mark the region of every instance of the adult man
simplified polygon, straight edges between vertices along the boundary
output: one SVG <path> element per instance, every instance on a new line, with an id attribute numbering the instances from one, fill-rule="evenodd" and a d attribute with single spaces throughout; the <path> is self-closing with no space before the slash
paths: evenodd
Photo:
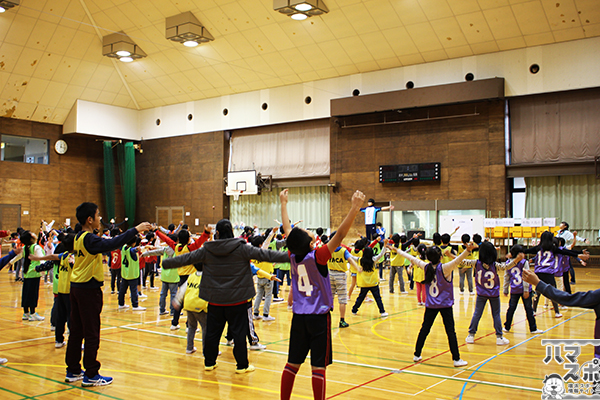
<path id="1" fill-rule="evenodd" d="M 231 222 L 224 218 L 216 224 L 215 240 L 204 243 L 203 247 L 191 252 L 172 258 L 163 260 L 162 267 L 166 269 L 177 268 L 182 266 L 203 263 L 203 275 L 200 285 L 199 296 L 208 302 L 206 343 L 204 347 L 205 370 L 210 371 L 217 367 L 217 361 L 219 343 L 226 321 L 229 325 L 234 342 L 234 355 L 237 364 L 236 373 L 252 372 L 256 369 L 248 363 L 246 340 L 249 328 L 247 304 L 256 294 L 250 266 L 250 260 L 274 262 L 289 262 L 289 254 L 268 250 L 248 245 L 243 238 L 235 238 Z"/>
<path id="2" fill-rule="evenodd" d="M 365 222 L 366 236 L 369 241 L 373 240 L 377 237 L 376 226 L 377 212 L 382 211 L 386 211 L 393 210 L 395 206 L 377 207 L 374 206 L 375 201 L 372 198 L 367 201 L 367 207 L 361 208 L 360 211 L 365 213 Z"/>

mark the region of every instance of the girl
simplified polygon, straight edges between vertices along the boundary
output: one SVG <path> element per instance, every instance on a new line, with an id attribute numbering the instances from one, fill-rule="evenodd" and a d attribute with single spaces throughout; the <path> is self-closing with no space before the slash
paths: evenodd
<path id="1" fill-rule="evenodd" d="M 473 276 L 472 268 L 464 266 L 459 267 L 459 285 L 460 293 L 463 294 L 464 292 L 464 286 L 465 276 L 467 281 L 470 295 L 474 295 L 472 274 Z M 461 236 L 461 240 L 463 243 L 463 245 L 459 246 L 459 251 L 463 251 L 466 249 L 466 245 L 471 241 L 470 234 L 464 234 Z M 477 254 L 471 253 L 466 259 L 477 259 Z"/>
<path id="2" fill-rule="evenodd" d="M 522 254 L 508 263 L 500 263 L 496 262 L 497 256 L 496 248 L 489 242 L 483 242 L 479 247 L 479 255 L 478 260 L 464 260 L 463 265 L 467 267 L 473 268 L 476 279 L 477 298 L 474 313 L 469 328 L 469 333 L 466 339 L 466 343 L 473 344 L 475 334 L 485 306 L 489 299 L 492 312 L 493 321 L 497 339 L 496 345 L 505 345 L 509 344 L 509 340 L 503 337 L 503 333 L 500 312 L 499 282 L 498 269 L 506 269 L 511 268 L 523 259 Z"/>
<path id="3" fill-rule="evenodd" d="M 467 366 L 467 362 L 461 359 L 456 336 L 453 313 L 454 296 L 453 283 L 453 272 L 466 257 L 473 248 L 473 244 L 467 244 L 466 250 L 461 253 L 458 257 L 447 263 L 441 264 L 442 253 L 439 247 L 435 246 L 426 249 L 426 256 L 430 263 L 428 263 L 407 253 L 400 251 L 401 255 L 407 258 L 419 269 L 423 270 L 425 276 L 423 282 L 428 293 L 425 303 L 426 307 L 422 326 L 417 339 L 414 355 L 414 362 L 420 362 L 422 358 L 421 353 L 427 337 L 438 313 L 442 315 L 454 366 L 458 367 Z"/>
<path id="4" fill-rule="evenodd" d="M 385 254 L 388 249 L 384 247 L 382 251 L 377 255 L 373 255 L 373 248 L 368 247 L 363 250 L 359 263 L 357 284 L 360 289 L 360 293 L 352 309 L 352 314 L 357 316 L 357 313 L 368 292 L 371 292 L 378 306 L 382 318 L 388 316 L 388 314 L 384 308 L 380 293 L 378 276 L 374 266 Z M 388 245 L 387 238 L 383 244 Z M 356 257 L 354 261 L 358 261 Z"/>
<path id="5" fill-rule="evenodd" d="M 504 331 L 509 332 L 511 328 L 514 314 L 520 298 L 522 299 L 530 329 L 532 334 L 543 333 L 543 331 L 537 329 L 536 321 L 533 311 L 530 294 L 530 285 L 523 281 L 522 277 L 525 270 L 529 270 L 529 264 L 527 260 L 523 259 L 513 267 L 505 270 L 504 283 L 504 296 L 508 295 L 509 285 L 511 294 L 509 305 L 506 316 L 506 321 L 504 325 Z M 519 254 L 523 252 L 523 247 L 520 245 L 514 245 L 510 251 L 512 258 L 517 258 Z"/>
<path id="6" fill-rule="evenodd" d="M 121 269 L 122 278 L 121 285 L 118 296 L 119 309 L 125 309 L 130 307 L 125 304 L 125 295 L 128 288 L 131 290 L 132 311 L 145 311 L 147 308 L 139 306 L 138 299 L 138 286 L 140 274 L 138 247 L 140 243 L 140 239 L 136 236 L 122 248 L 121 253 L 122 264 Z"/>
<path id="7" fill-rule="evenodd" d="M 424 282 L 425 278 L 425 271 L 421 268 L 414 268 L 412 272 L 413 278 L 417 288 L 417 298 L 419 306 L 426 306 L 427 293 L 426 286 Z M 427 260 L 426 251 L 427 247 L 423 244 L 419 244 L 416 249 L 417 253 L 418 253 L 421 260 Z"/>
<path id="8" fill-rule="evenodd" d="M 398 279 L 401 293 L 405 294 L 406 293 L 404 280 L 403 275 L 404 265 L 408 262 L 404 257 L 400 256 L 396 250 L 397 250 L 401 244 L 404 251 L 407 240 L 406 235 L 400 235 L 397 233 L 392 236 L 393 245 L 387 247 L 390 251 L 390 266 L 389 289 L 390 294 L 394 293 L 394 284 L 395 276 L 398 275 Z"/>
<path id="9" fill-rule="evenodd" d="M 580 258 L 586 260 L 590 257 L 588 251 L 574 251 L 560 248 L 554 244 L 554 237 L 551 232 L 547 231 L 542 233 L 540 240 L 540 244 L 529 249 L 524 250 L 524 254 L 537 254 L 537 259 L 535 263 L 535 272 L 539 279 L 555 288 L 556 284 L 554 275 L 557 267 L 557 254 L 567 255 Z M 557 302 L 552 302 L 554 309 L 556 318 L 562 317 Z M 537 306 L 539 302 L 539 295 L 534 299 L 534 314 L 537 310 Z"/>
<path id="10" fill-rule="evenodd" d="M 24 251 L 11 261 L 11 264 L 23 258 L 23 277 L 22 300 L 22 305 L 24 312 L 22 320 L 35 321 L 42 321 L 46 318 L 40 315 L 34 310 L 37 306 L 39 297 L 39 287 L 41 274 L 34 268 L 41 263 L 38 261 L 31 261 L 28 255 L 33 255 L 37 257 L 42 257 L 45 255 L 41 246 L 37 245 L 37 236 L 33 233 L 29 231 L 23 231 L 20 236 L 20 240 L 24 247 Z"/>

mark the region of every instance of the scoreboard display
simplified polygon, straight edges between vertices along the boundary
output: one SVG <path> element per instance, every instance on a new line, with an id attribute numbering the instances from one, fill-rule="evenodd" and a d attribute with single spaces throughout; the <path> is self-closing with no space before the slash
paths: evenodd
<path id="1" fill-rule="evenodd" d="M 379 183 L 385 183 L 409 182 L 422 181 L 440 181 L 440 163 L 422 163 L 420 164 L 385 165 L 379 167 Z"/>

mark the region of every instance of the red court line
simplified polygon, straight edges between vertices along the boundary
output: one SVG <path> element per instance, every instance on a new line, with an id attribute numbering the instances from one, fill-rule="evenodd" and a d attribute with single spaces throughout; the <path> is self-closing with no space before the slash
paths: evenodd
<path id="1" fill-rule="evenodd" d="M 351 391 L 362 387 L 379 380 L 394 374 L 396 372 L 391 372 L 369 381 L 345 390 L 327 398 L 328 399 L 334 398 L 341 395 Z M 419 362 L 410 364 L 402 368 L 398 369 L 398 371 L 402 371 L 427 361 L 431 360 L 451 351 L 449 349 L 423 360 Z M 492 335 L 496 335 L 494 330 L 493 332 L 477 338 L 474 340 L 476 341 Z M 512 323 L 511 327 L 517 324 L 528 320 L 526 319 L 520 321 Z M 536 316 L 547 312 L 549 309 L 542 312 L 537 313 Z M 462 343 L 464 344 L 458 346 L 459 348 L 467 345 L 467 343 Z"/>

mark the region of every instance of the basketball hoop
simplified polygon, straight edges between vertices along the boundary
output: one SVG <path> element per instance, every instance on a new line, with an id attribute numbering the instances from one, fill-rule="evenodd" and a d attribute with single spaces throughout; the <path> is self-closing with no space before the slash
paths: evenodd
<path id="1" fill-rule="evenodd" d="M 235 201 L 238 201 L 240 194 L 243 194 L 244 191 L 242 190 L 232 190 L 231 193 Z"/>

